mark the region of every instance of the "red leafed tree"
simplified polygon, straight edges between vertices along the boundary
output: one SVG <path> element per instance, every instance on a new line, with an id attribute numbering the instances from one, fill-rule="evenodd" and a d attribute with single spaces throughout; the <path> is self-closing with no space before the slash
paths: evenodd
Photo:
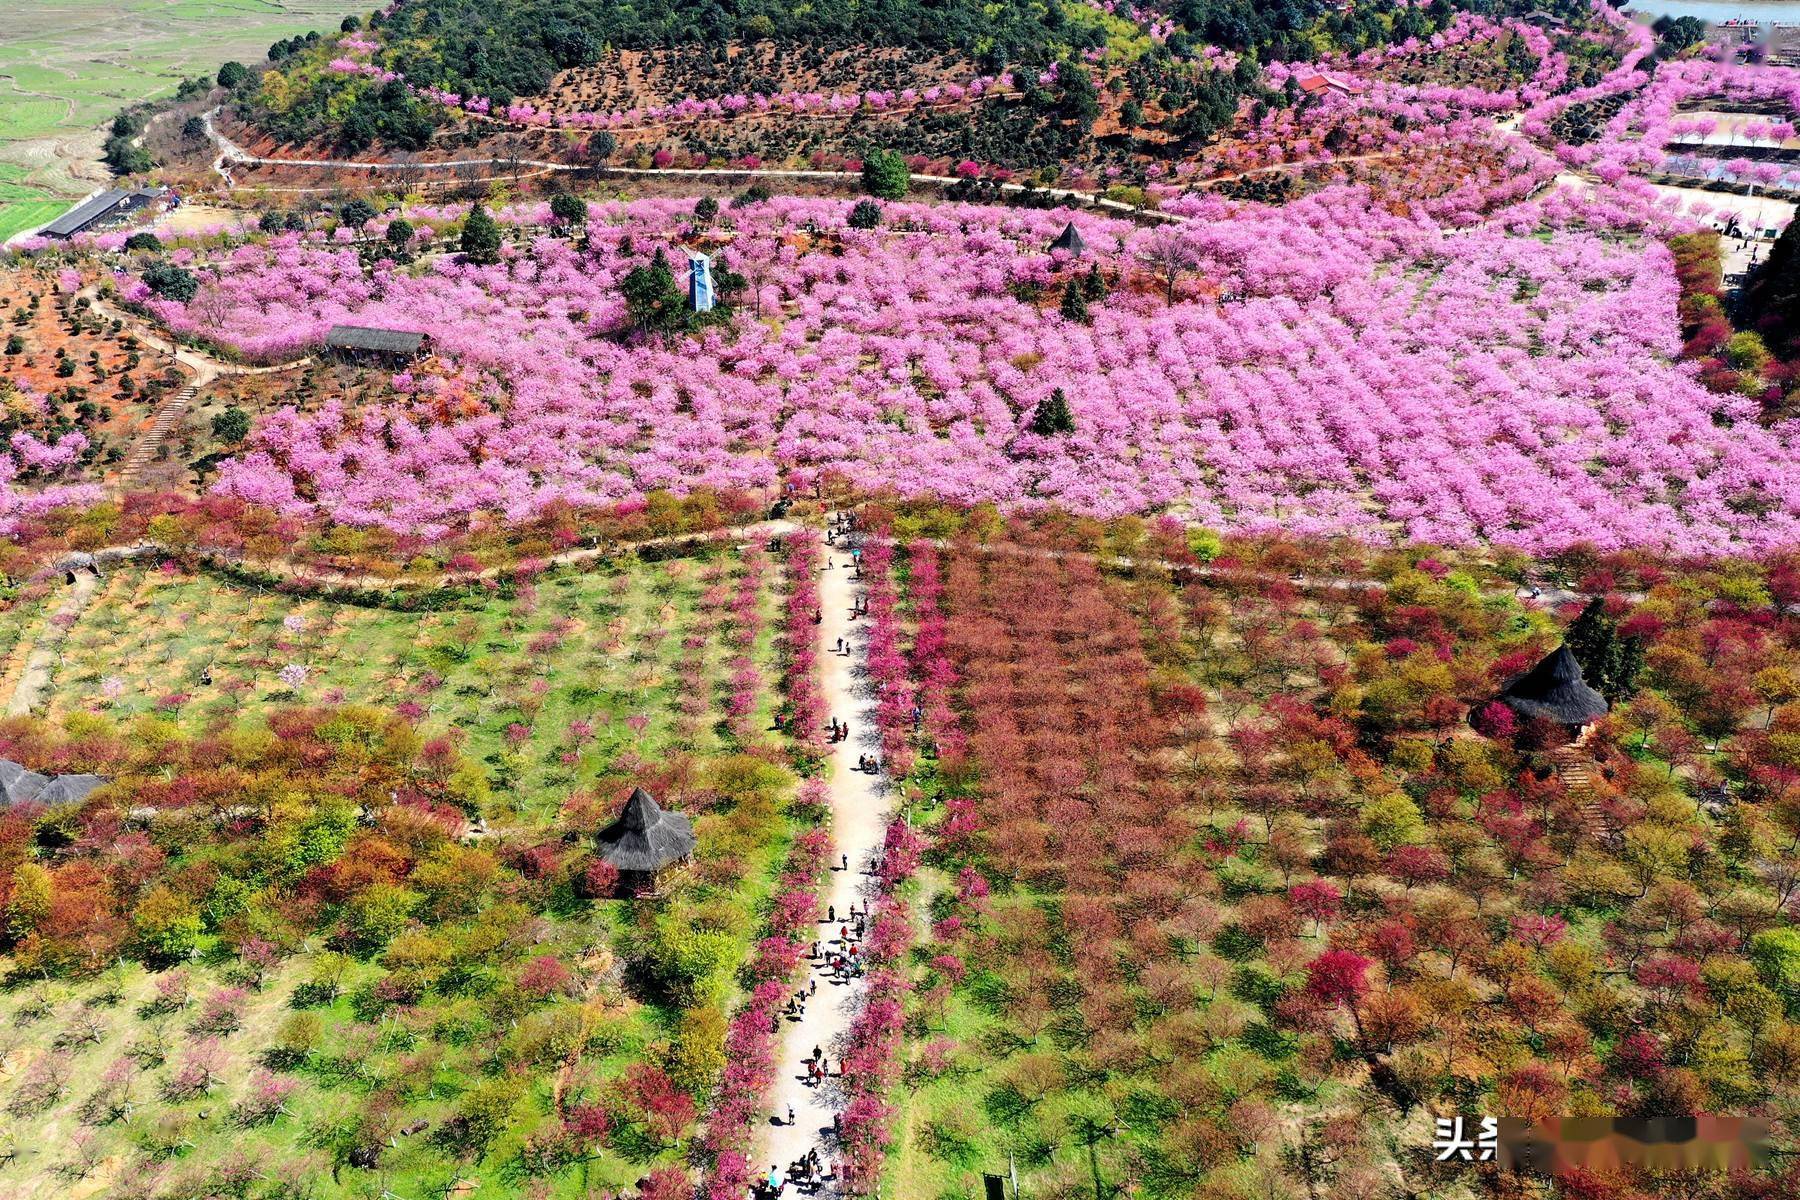
<path id="1" fill-rule="evenodd" d="M 1315 922 L 1315 930 L 1324 923 L 1335 920 L 1341 909 L 1342 891 L 1326 880 L 1315 880 L 1291 886 L 1288 891 L 1289 902 L 1297 913 Z"/>
<path id="2" fill-rule="evenodd" d="M 678 1139 L 694 1119 L 696 1110 L 694 1101 L 676 1085 L 664 1071 L 654 1066 L 640 1063 L 633 1066 L 627 1073 L 622 1084 L 622 1091 L 629 1104 L 634 1108 L 645 1129 L 662 1142 L 672 1142 Z"/>
<path id="3" fill-rule="evenodd" d="M 639 1192 L 640 1200 L 690 1200 L 694 1192 L 694 1185 L 685 1171 L 678 1167 L 670 1165 L 656 1168 L 646 1177 Z"/>
<path id="4" fill-rule="evenodd" d="M 1349 1011 L 1356 1026 L 1361 1040 L 1363 1033 L 1358 1005 L 1370 988 L 1367 976 L 1373 960 L 1349 950 L 1336 949 L 1326 951 L 1308 965 L 1306 989 L 1309 995 L 1323 1002 L 1342 1005 Z"/>

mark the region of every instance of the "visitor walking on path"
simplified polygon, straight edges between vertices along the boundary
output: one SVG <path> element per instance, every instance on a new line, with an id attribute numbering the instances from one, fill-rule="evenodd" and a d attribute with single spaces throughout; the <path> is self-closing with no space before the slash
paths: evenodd
<path id="1" fill-rule="evenodd" d="M 819 649 L 839 644 L 845 653 L 819 656 L 822 694 L 827 711 L 844 714 L 849 720 L 830 719 L 828 795 L 838 869 L 829 874 L 818 953 L 808 961 L 812 974 L 802 994 L 813 997 L 794 1020 L 784 1021 L 771 1114 L 793 1114 L 788 1121 L 771 1120 L 763 1155 L 772 1163 L 809 1163 L 806 1192 L 819 1196 L 839 1196 L 835 1163 L 844 1096 L 831 1071 L 831 1058 L 843 1059 L 847 1032 L 867 993 L 861 958 L 868 897 L 875 885 L 871 873 L 884 839 L 890 804 L 881 775 L 857 768 L 859 761 L 872 764 L 873 737 L 861 748 L 852 743 L 851 724 L 859 710 L 866 718 L 858 728 L 873 731 L 873 699 L 855 673 L 867 651 L 851 615 L 867 613 L 861 585 L 852 571 L 828 570 L 819 576 Z M 772 1190 L 783 1182 L 772 1172 Z M 830 986 L 818 989 L 820 975 Z M 833 523 L 850 529 L 848 520 Z"/>

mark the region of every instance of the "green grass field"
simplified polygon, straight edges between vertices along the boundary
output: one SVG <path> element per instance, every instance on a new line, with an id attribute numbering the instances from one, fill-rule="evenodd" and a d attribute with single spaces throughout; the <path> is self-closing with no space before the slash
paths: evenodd
<path id="1" fill-rule="evenodd" d="M 36 0 L 6 7 L 0 42 L 0 183 L 25 188 L 23 196 L 0 186 L 0 240 L 49 219 L 51 201 L 79 197 L 99 180 L 97 128 L 125 105 L 170 95 L 184 78 L 213 75 L 223 61 L 259 62 L 273 41 L 314 30 L 332 32 L 346 14 L 366 14 L 373 5 L 355 0 Z"/>
<path id="2" fill-rule="evenodd" d="M 99 124 L 122 105 L 170 93 L 183 77 L 212 74 L 223 60 L 257 61 L 274 40 L 315 29 L 331 31 L 345 14 L 364 12 L 368 6 L 351 0 L 46 0 L 9 11 L 7 35 L 0 47 L 0 141 L 38 138 L 60 130 L 83 130 Z"/>
<path id="3" fill-rule="evenodd" d="M 70 201 L 47 194 L 44 190 L 21 183 L 26 174 L 25 168 L 17 164 L 0 161 L 0 244 L 19 232 L 45 223 L 69 207 Z"/>
<path id="4" fill-rule="evenodd" d="M 61 214 L 69 205 L 67 201 L 55 199 L 37 199 L 32 192 L 18 198 L 13 198 L 0 191 L 0 243 L 16 234 L 43 224 Z"/>
<path id="5" fill-rule="evenodd" d="M 98 706 L 119 719 L 155 711 L 196 732 L 216 723 L 294 703 L 417 704 L 428 729 L 459 729 L 468 736 L 468 754 L 484 764 L 499 795 L 540 817 L 619 754 L 674 740 L 682 697 L 695 691 L 716 710 L 728 685 L 724 646 L 706 634 L 699 608 L 713 564 L 678 559 L 653 566 L 612 565 L 593 571 L 567 570 L 541 580 L 526 600 L 495 597 L 450 611 L 420 614 L 332 604 L 232 586 L 212 578 L 128 567 L 111 575 L 66 640 L 47 708 L 51 718 Z M 707 642 L 701 674 L 684 674 L 685 641 L 696 635 Z M 718 748 L 718 733 L 708 727 L 689 749 L 703 754 Z M 579 718 L 596 725 L 592 738 L 571 739 L 567 728 Z M 304 669 L 305 681 L 294 685 L 281 677 L 290 664 Z"/>
<path id="6" fill-rule="evenodd" d="M 9 1072 L 29 1085 L 9 1101 L 0 1146 L 18 1156 L 4 1194 L 26 1200 L 129 1193 L 133 1175 L 153 1176 L 158 1195 L 231 1194 L 234 1179 L 308 1180 L 311 1189 L 254 1194 L 574 1200 L 630 1186 L 653 1166 L 682 1162 L 683 1147 L 616 1127 L 603 1152 L 541 1172 L 530 1166 L 527 1136 L 553 1125 L 565 1089 L 602 1097 L 632 1065 L 665 1060 L 690 1026 L 677 1004 L 623 988 L 617 969 L 646 913 L 682 913 L 725 936 L 724 1012 L 734 1001 L 731 968 L 746 959 L 795 824 L 773 808 L 756 819 L 722 810 L 697 815 L 698 863 L 659 904 L 510 895 L 480 913 L 413 928 L 377 955 L 334 957 L 315 939 L 256 982 L 211 932 L 186 967 L 184 999 L 157 1001 L 170 977 L 124 961 L 96 976 L 35 981 L 0 972 L 0 1017 Z M 145 730 L 171 721 L 186 736 L 249 736 L 269 711 L 304 704 L 412 705 L 423 735 L 466 734 L 462 749 L 493 785 L 484 813 L 494 846 L 542 835 L 574 793 L 607 788 L 678 755 L 720 762 L 740 745 L 723 713 L 741 656 L 772 681 L 778 568 L 769 562 L 761 586 L 761 634 L 749 645 L 731 635 L 730 599 L 747 585 L 738 553 L 721 551 L 651 564 L 631 558 L 548 574 L 512 594 L 483 595 L 442 613 L 410 614 L 283 595 L 210 577 L 128 564 L 111 573 L 68 635 L 46 707 L 51 718 Z M 521 1081 L 483 1151 L 448 1150 L 439 1138 L 471 1094 L 505 1076 Z M 28 592 L 0 614 L 0 682 L 9 686 L 63 591 Z M 534 958 L 563 961 L 575 974 L 567 993 L 533 1001 L 508 983 Z M 339 1171 L 346 1138 L 368 1139 L 367 1128 L 380 1128 L 380 1169 Z M 439 981 L 398 1006 L 381 999 L 380 986 L 415 976 L 422 949 Z M 251 1121 L 242 1108 L 273 1075 L 291 1090 L 277 1115 Z M 230 1028 L 201 1027 L 206 1002 L 233 987 L 246 989 Z M 182 1089 L 182 1074 L 203 1059 L 216 1065 L 204 1086 Z M 293 1029 L 311 1023 L 306 1053 L 279 1057 Z M 745 726 L 760 733 L 771 721 L 767 697 Z M 441 954 L 467 957 L 469 971 L 443 973 Z"/>

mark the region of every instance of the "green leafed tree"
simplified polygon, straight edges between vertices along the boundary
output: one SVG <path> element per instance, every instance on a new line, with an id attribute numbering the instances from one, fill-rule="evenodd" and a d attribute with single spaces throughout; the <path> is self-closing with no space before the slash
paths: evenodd
<path id="1" fill-rule="evenodd" d="M 571 193 L 558 193 L 551 198 L 550 205 L 551 215 L 558 226 L 566 228 L 585 225 L 588 215 L 586 203 Z"/>
<path id="2" fill-rule="evenodd" d="M 880 199 L 897 200 L 906 196 L 910 186 L 910 174 L 903 158 L 896 152 L 888 150 L 874 150 L 865 157 L 862 168 L 862 185 L 868 193 Z"/>
<path id="3" fill-rule="evenodd" d="M 501 244 L 501 232 L 496 222 L 482 205 L 476 204 L 465 221 L 460 240 L 460 250 L 470 261 L 479 265 L 490 265 L 498 261 Z"/>
<path id="4" fill-rule="evenodd" d="M 1049 397 L 1038 405 L 1029 428 L 1032 433 L 1047 437 L 1070 434 L 1074 431 L 1073 417 L 1064 391 L 1060 388 L 1055 388 Z"/>
<path id="5" fill-rule="evenodd" d="M 848 214 L 847 223 L 849 227 L 861 230 L 871 230 L 880 226 L 882 214 L 880 206 L 872 200 L 864 199 L 858 201 Z"/>
<path id="6" fill-rule="evenodd" d="M 339 211 L 339 218 L 345 224 L 359 230 L 378 215 L 377 210 L 367 201 L 359 198 L 351 201 L 342 206 Z"/>
<path id="7" fill-rule="evenodd" d="M 251 419 L 244 410 L 236 406 L 231 406 L 215 416 L 211 423 L 211 430 L 214 437 L 227 443 L 240 443 L 247 437 L 251 427 Z"/>
<path id="8" fill-rule="evenodd" d="M 1595 597 L 1566 632 L 1565 642 L 1581 667 L 1586 681 L 1612 703 L 1618 703 L 1635 693 L 1637 678 L 1644 664 L 1644 649 L 1640 639 L 1619 636 L 1615 622 L 1605 616 L 1603 600 Z"/>
<path id="9" fill-rule="evenodd" d="M 1057 84 L 1060 94 L 1057 99 L 1058 116 L 1084 127 L 1089 126 L 1101 115 L 1098 94 L 1089 71 L 1078 63 L 1065 62 L 1059 65 Z"/>
<path id="10" fill-rule="evenodd" d="M 1742 305 L 1744 317 L 1761 332 L 1769 346 L 1786 347 L 1800 328 L 1800 232 L 1799 223 L 1790 223 L 1780 234 L 1761 267 L 1753 275 L 1744 294 Z"/>
<path id="11" fill-rule="evenodd" d="M 1749 955 L 1766 985 L 1783 997 L 1791 1013 L 1800 1003 L 1800 931 L 1792 928 L 1777 928 L 1759 932 L 1750 940 Z"/>
<path id="12" fill-rule="evenodd" d="M 203 929 L 202 919 L 193 902 L 168 888 L 157 887 L 146 894 L 138 903 L 132 914 L 133 933 L 140 950 L 146 960 L 155 963 L 168 963 L 185 959 L 196 946 Z"/>
<path id="13" fill-rule="evenodd" d="M 199 282 L 197 277 L 186 269 L 164 261 L 159 261 L 146 269 L 143 275 L 143 282 L 159 297 L 186 303 L 192 300 L 198 291 Z"/>
<path id="14" fill-rule="evenodd" d="M 664 251 L 659 247 L 650 263 L 633 268 L 621 283 L 621 289 L 626 305 L 629 324 L 633 331 L 660 336 L 667 336 L 685 331 L 689 326 L 690 317 L 683 294 L 675 279 Z"/>
<path id="15" fill-rule="evenodd" d="M 1097 262 L 1090 267 L 1082 283 L 1082 290 L 1086 299 L 1091 302 L 1105 299 L 1109 293 L 1109 288 Z"/>
<path id="16" fill-rule="evenodd" d="M 1071 280 L 1064 288 L 1060 309 L 1061 315 L 1067 320 L 1085 325 L 1090 323 L 1091 319 L 1086 298 L 1081 284 L 1077 281 Z"/>
<path id="17" fill-rule="evenodd" d="M 607 131 L 597 131 L 589 137 L 586 147 L 587 160 L 591 170 L 598 172 L 609 162 L 618 147 L 615 136 Z"/>

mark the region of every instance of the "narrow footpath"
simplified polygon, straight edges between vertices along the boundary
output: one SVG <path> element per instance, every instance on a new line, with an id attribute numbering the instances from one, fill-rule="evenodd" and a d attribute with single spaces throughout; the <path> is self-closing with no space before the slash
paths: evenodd
<path id="1" fill-rule="evenodd" d="M 829 794 L 835 850 L 847 867 L 835 865 L 824 902 L 837 917 L 818 925 L 818 957 L 812 960 L 808 988 L 813 990 L 800 1017 L 787 1018 L 768 1115 L 768 1135 L 760 1159 L 752 1158 L 752 1166 L 765 1182 L 772 1163 L 784 1181 L 788 1166 L 817 1149 L 822 1169 L 829 1172 L 836 1156 L 832 1117 L 843 1110 L 843 1098 L 838 1076 L 848 1029 L 864 1001 L 866 980 L 833 978 L 828 956 L 847 952 L 839 933 L 847 927 L 853 941 L 856 925 L 848 916 L 852 904 L 862 913 L 877 891 L 872 869 L 883 843 L 889 807 L 888 786 L 882 776 L 858 770 L 859 755 L 878 756 L 873 697 L 867 685 L 865 619 L 852 614 L 863 589 L 855 578 L 850 553 L 844 547 L 829 547 L 820 585 L 822 686 L 829 717 L 849 725 L 849 737 L 830 746 Z M 821 1083 L 810 1082 L 808 1064 L 816 1048 L 824 1055 L 830 1076 Z M 834 1181 L 827 1181 L 819 1195 L 838 1195 Z M 838 638 L 843 638 L 849 652 L 837 653 Z M 790 1184 L 784 1194 L 798 1194 Z"/>
<path id="2" fill-rule="evenodd" d="M 234 165 L 259 165 L 365 171 L 414 171 L 482 166 L 529 169 L 533 174 L 590 172 L 588 165 L 525 158 L 493 157 L 431 161 L 386 162 L 382 161 L 268 157 L 250 154 L 212 125 L 217 108 L 202 114 L 205 130 L 219 151 L 211 166 L 230 190 L 239 186 L 230 172 Z M 722 168 L 635 168 L 607 165 L 600 170 L 603 176 L 690 177 L 727 177 L 733 179 L 809 179 L 860 183 L 861 172 L 827 170 L 732 167 Z M 999 183 L 1002 193 L 1021 194 L 1032 190 L 1055 201 L 1070 200 L 1082 205 L 1148 219 L 1184 223 L 1188 218 L 1086 192 L 1059 188 L 1032 189 L 1016 182 Z M 913 173 L 909 177 L 914 184 L 952 185 L 967 182 L 959 177 Z"/>
<path id="3" fill-rule="evenodd" d="M 67 597 L 44 624 L 44 631 L 29 652 L 23 673 L 7 705 L 6 716 L 28 715 L 39 703 L 60 660 L 60 646 L 100 585 L 99 577 L 91 571 L 78 571 Z"/>

